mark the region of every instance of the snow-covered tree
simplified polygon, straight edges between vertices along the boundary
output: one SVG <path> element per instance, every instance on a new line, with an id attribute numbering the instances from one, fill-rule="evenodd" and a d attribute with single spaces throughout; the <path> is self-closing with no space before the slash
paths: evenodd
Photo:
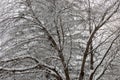
<path id="1" fill-rule="evenodd" d="M 25 79 L 29 80 L 30 78 L 34 76 L 34 80 L 43 80 L 47 79 L 64 80 L 85 80 L 83 79 L 90 80 L 97 80 L 101 78 L 108 69 L 109 66 L 116 56 L 119 51 L 119 46 L 117 40 L 119 37 L 119 28 L 115 29 L 116 25 L 115 24 L 120 20 L 118 15 L 120 2 L 119 0 L 99 0 L 98 2 L 93 0 L 49 0 L 11 0 L 6 2 L 5 11 L 1 12 L 0 32 L 1 40 L 0 50 L 1 56 L 1 79 L 16 79 L 14 78 L 21 79 Z"/>

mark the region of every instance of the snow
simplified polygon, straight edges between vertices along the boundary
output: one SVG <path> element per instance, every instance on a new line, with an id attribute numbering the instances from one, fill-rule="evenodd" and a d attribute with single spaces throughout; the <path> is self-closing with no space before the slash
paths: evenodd
<path id="1" fill-rule="evenodd" d="M 106 68 L 101 68 L 99 73 L 96 75 L 94 80 L 96 80 L 102 75 L 100 74 L 104 74 L 103 73 L 105 69 Z"/>
<path id="2" fill-rule="evenodd" d="M 94 70 L 90 70 L 88 74 L 90 75 L 91 74 L 95 71 Z"/>

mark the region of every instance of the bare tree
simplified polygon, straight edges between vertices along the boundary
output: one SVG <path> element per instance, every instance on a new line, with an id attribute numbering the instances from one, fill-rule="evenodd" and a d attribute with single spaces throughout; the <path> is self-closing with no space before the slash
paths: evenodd
<path id="1" fill-rule="evenodd" d="M 119 51 L 117 43 L 117 39 L 119 39 L 119 29 L 111 30 L 117 26 L 110 24 L 116 24 L 119 20 L 119 16 L 116 18 L 119 10 L 120 2 L 119 0 L 111 1 L 107 0 L 99 2 L 95 2 L 94 0 L 74 0 L 76 1 L 60 0 L 21 0 L 14 3 L 18 6 L 11 10 L 17 13 L 16 14 L 8 17 L 2 18 L 0 31 L 1 35 L 4 39 L 1 41 L 0 50 L 3 54 L 1 58 L 1 67 L 0 71 L 5 73 L 1 73 L 1 77 L 2 76 L 9 73 L 9 75 L 23 74 L 28 72 L 30 75 L 31 71 L 36 72 L 44 71 L 46 79 L 53 77 L 57 80 L 70 80 L 74 79 L 81 80 L 87 79 L 88 80 L 97 80 L 101 78 L 105 73 L 109 66 L 116 56 Z M 32 62 L 27 65 L 27 61 L 31 61 Z M 76 57 L 81 57 L 78 61 Z M 20 10 L 16 10 L 19 6 Z M 23 66 L 23 69 L 18 67 Z M 79 65 L 74 64 L 75 62 Z M 10 64 L 14 64 L 12 65 L 9 67 Z M 7 60 L 2 60 L 7 58 Z M 111 25 L 110 27 L 107 25 Z M 43 74 L 43 72 L 40 73 Z"/>

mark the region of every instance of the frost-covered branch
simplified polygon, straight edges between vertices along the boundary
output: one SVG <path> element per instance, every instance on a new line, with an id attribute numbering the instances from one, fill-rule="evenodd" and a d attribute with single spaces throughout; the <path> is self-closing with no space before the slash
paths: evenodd
<path id="1" fill-rule="evenodd" d="M 103 62 L 110 50 L 114 43 L 117 38 L 118 40 L 118 38 L 120 35 L 116 36 L 118 37 L 115 37 L 108 48 L 100 62 L 98 64 L 90 75 L 90 76 L 89 80 L 92 76 L 93 78 L 93 76 L 100 66 Z M 106 68 L 101 72 L 100 76 L 103 74 L 106 69 Z M 109 62 L 111 62 L 113 60 L 111 59 Z"/>
<path id="2" fill-rule="evenodd" d="M 22 72 L 30 71 L 36 69 L 42 70 L 47 69 L 51 72 L 49 74 L 56 76 L 55 77 L 60 79 L 61 80 L 62 78 L 58 71 L 56 70 L 54 66 L 51 66 L 46 64 L 42 62 L 40 62 L 35 58 L 28 56 L 26 57 L 21 57 L 17 58 L 4 61 L 1 61 L 0 63 L 4 63 L 4 64 L 8 62 L 18 61 L 21 60 L 26 59 L 30 59 L 36 62 L 36 64 L 27 68 L 8 68 L 0 67 L 0 71 L 5 72 L 3 71 L 13 72 L 15 73 Z M 53 75 L 53 73 L 54 73 L 54 74 Z"/>

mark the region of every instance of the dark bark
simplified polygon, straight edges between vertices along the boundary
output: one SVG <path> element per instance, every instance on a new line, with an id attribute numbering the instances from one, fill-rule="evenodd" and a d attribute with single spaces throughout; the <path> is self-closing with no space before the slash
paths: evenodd
<path id="1" fill-rule="evenodd" d="M 93 48 L 91 43 L 90 49 L 90 53 L 91 51 L 90 56 L 90 70 L 93 70 L 94 69 L 93 65 L 94 63 L 93 59 L 94 55 L 92 50 Z"/>
<path id="2" fill-rule="evenodd" d="M 58 53 L 61 60 L 62 64 L 64 68 L 64 72 L 65 74 L 66 80 L 70 80 L 69 71 L 68 67 L 65 62 L 64 57 L 62 51 L 58 51 L 60 52 Z"/>
<path id="3" fill-rule="evenodd" d="M 87 56 L 87 54 L 85 54 L 82 62 L 81 71 L 79 75 L 79 80 L 83 80 L 84 78 L 84 69 Z"/>

